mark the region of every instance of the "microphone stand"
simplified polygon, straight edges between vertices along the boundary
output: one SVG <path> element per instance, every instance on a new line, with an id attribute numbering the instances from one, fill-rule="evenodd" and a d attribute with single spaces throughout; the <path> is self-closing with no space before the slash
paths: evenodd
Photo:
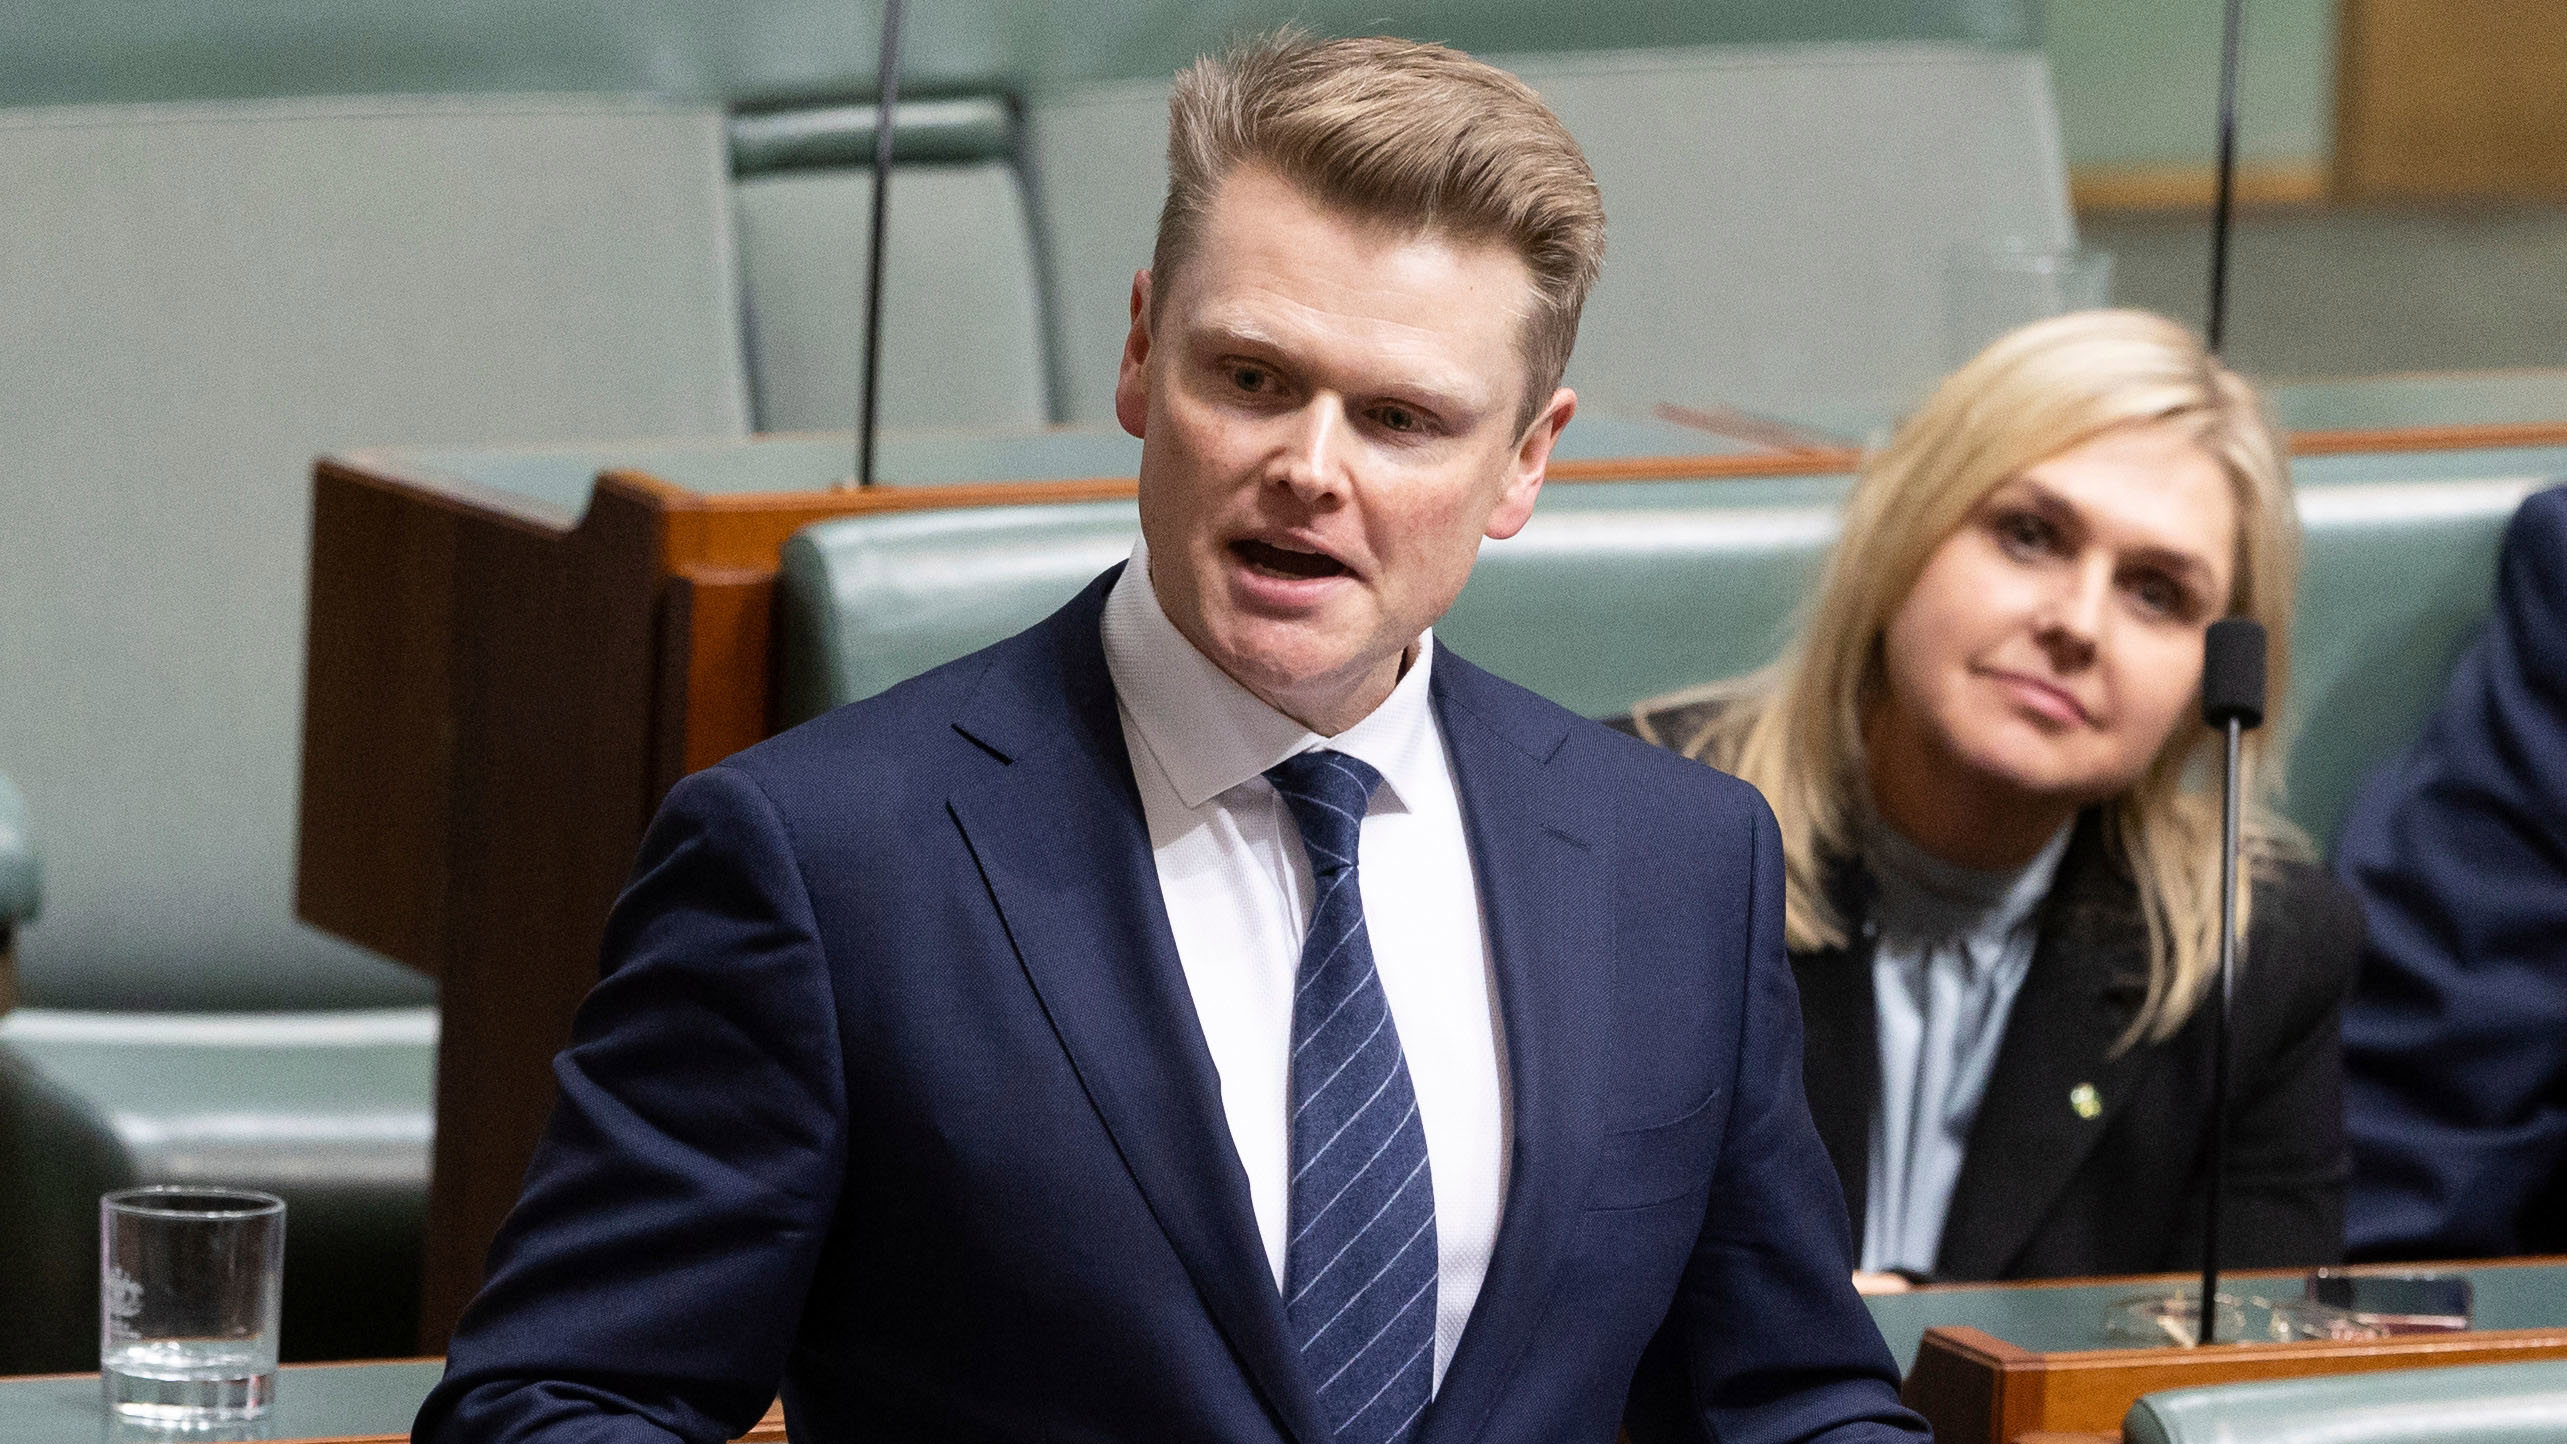
<path id="1" fill-rule="evenodd" d="M 2198 1345 L 2215 1343 L 2219 1268 L 2218 1241 L 2228 1129 L 2228 1101 L 2231 1065 L 2231 1017 L 2235 987 L 2236 887 L 2240 840 L 2240 769 L 2243 720 L 2232 711 L 2224 720 L 2223 814 L 2222 818 L 2217 1012 L 2213 1024 L 2211 1118 L 2200 1320 L 2197 1335 Z"/>
<path id="2" fill-rule="evenodd" d="M 870 212 L 870 232 L 855 485 L 868 489 L 875 484 L 876 431 L 879 406 L 879 367 L 882 323 L 881 309 L 887 224 L 887 203 L 894 149 L 894 120 L 897 98 L 903 0 L 886 0 L 879 46 L 879 85 Z"/>
<path id="3" fill-rule="evenodd" d="M 2228 1140 L 2232 1015 L 2236 981 L 2237 913 L 2242 799 L 2242 735 L 2260 724 L 2264 715 L 2266 640 L 2262 625 L 2248 618 L 2229 617 L 2213 623 L 2206 634 L 2201 686 L 2204 722 L 2222 729 L 2224 746 L 2223 801 L 2221 832 L 2217 999 L 2212 1017 L 2212 1068 L 2202 1278 L 2196 1345 L 2216 1342 L 2221 1207 Z"/>
<path id="4" fill-rule="evenodd" d="M 2235 176 L 2238 72 L 2242 22 L 2242 0 L 2225 0 L 2218 108 L 2217 168 L 2212 233 L 2206 340 L 2208 349 L 2215 355 L 2222 350 L 2225 326 L 2229 240 Z"/>

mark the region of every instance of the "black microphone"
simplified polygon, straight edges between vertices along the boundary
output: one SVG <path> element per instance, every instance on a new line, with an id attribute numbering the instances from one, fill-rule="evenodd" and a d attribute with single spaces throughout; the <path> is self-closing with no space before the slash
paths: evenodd
<path id="1" fill-rule="evenodd" d="M 2244 617 L 2228 617 L 2213 623 L 2207 632 L 2201 690 L 2204 722 L 2217 729 L 2233 718 L 2249 731 L 2263 722 L 2266 661 L 2266 634 L 2261 624 Z"/>
<path id="2" fill-rule="evenodd" d="M 2240 756 L 2243 731 L 2258 727 L 2265 718 L 2266 634 L 2260 622 L 2233 616 L 2213 623 L 2207 631 L 2200 689 L 2204 721 L 2224 734 L 2223 809 L 2220 876 L 2219 995 L 2213 1021 L 2213 1067 L 2202 1285 L 2197 1342 L 2206 1346 L 2216 1340 L 2219 1224 L 2227 1138 L 2231 1011 L 2235 983 L 2236 899 L 2240 844 Z"/>

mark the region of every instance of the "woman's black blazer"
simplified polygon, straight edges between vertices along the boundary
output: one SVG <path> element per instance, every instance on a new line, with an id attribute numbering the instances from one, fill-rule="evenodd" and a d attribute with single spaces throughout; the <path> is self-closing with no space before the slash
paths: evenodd
<path id="1" fill-rule="evenodd" d="M 2146 940 L 2135 884 L 2107 853 L 2098 810 L 2081 816 L 2039 917 L 2035 958 L 2013 1007 L 1947 1215 L 1933 1276 L 1958 1281 L 2184 1271 L 2201 1265 L 2212 1060 L 2212 1003 L 2204 1003 L 2170 1039 L 2112 1051 L 2145 996 Z M 2260 865 L 2233 1010 L 2231 1131 L 2220 1234 L 2223 1267 L 2322 1265 L 2341 1259 L 2347 1159 L 2343 1135 L 2340 1013 L 2364 939 L 2358 903 L 2323 870 L 2301 862 Z M 1804 1020 L 1804 1077 L 1812 1113 L 1839 1175 L 1858 1237 L 1865 1212 L 1871 1118 L 1880 1098 L 1867 881 L 1850 867 L 1838 893 L 1854 924 L 1848 946 L 1792 955 Z M 1680 741 L 1708 719 L 1656 713 L 1644 735 Z"/>

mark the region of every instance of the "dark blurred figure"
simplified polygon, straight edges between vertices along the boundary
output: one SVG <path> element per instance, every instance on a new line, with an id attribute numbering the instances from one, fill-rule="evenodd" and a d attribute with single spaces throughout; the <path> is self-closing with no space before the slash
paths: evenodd
<path id="1" fill-rule="evenodd" d="M 2567 895 L 2567 487 L 2534 494 L 2511 523 L 2501 552 L 2494 617 L 2458 666 L 2443 704 L 2413 748 L 2368 784 L 2339 839 L 2337 871 L 2366 903 L 2371 940 L 2345 1020 L 2348 1131 L 2356 1169 L 2348 1205 L 2348 1246 L 2357 1257 L 2450 1258 L 2567 1251 Z"/>

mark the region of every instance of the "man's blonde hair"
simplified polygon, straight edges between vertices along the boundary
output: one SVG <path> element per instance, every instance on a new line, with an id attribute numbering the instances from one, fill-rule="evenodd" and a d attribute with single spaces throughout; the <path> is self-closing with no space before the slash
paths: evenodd
<path id="1" fill-rule="evenodd" d="M 2184 425 L 2227 476 L 2236 508 L 2234 579 L 2221 611 L 2261 621 L 2268 636 L 2269 696 L 2286 695 L 2300 532 L 2283 451 L 2254 392 L 2177 323 L 2144 311 L 2103 309 L 2040 320 L 2002 337 L 1945 381 L 1867 465 L 1845 504 L 1841 538 L 1826 561 L 1806 622 L 1782 658 L 1761 672 L 1644 705 L 1643 710 L 1720 697 L 1728 701 L 1701 736 L 1660 739 L 1758 785 L 1780 820 L 1786 860 L 1786 933 L 1795 950 L 1843 945 L 1847 932 L 1828 883 L 1835 860 L 1851 857 L 1869 793 L 1863 718 L 1880 685 L 1884 634 L 1936 549 L 2003 483 L 2034 464 L 2119 427 L 2156 424 Z M 2170 1036 L 2188 1016 L 2217 970 L 2220 806 L 2215 783 L 2197 763 L 2211 735 L 2194 714 L 2179 718 L 2138 783 L 2104 804 L 2109 851 L 2136 883 L 2151 961 L 2146 999 L 2121 1044 Z M 2246 735 L 2248 841 L 2261 856 L 2297 852 L 2306 845 L 2270 805 L 2279 794 L 2286 743 L 2277 724 Z"/>
<path id="2" fill-rule="evenodd" d="M 1517 425 L 1527 425 L 1560 382 L 1574 343 L 1580 311 L 1603 263 L 1604 220 L 1600 196 L 1583 153 L 1558 119 L 1520 78 L 1445 46 L 1380 37 L 1320 41 L 1290 27 L 1196 62 L 1178 76 L 1170 104 L 1169 183 L 1152 262 L 1154 308 L 1197 245 L 1205 217 L 1224 178 L 1241 165 L 1264 166 L 1330 211 L 1416 233 L 1505 243 L 1533 275 L 1533 308 L 1523 322 L 1520 345 L 1530 385 Z"/>

